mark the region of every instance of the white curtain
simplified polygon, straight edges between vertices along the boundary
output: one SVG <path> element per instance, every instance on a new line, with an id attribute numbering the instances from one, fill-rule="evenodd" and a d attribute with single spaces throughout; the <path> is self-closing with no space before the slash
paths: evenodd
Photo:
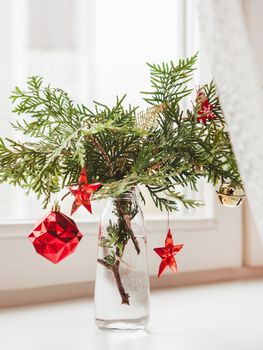
<path id="1" fill-rule="evenodd" d="M 209 53 L 213 75 L 217 86 L 220 98 L 227 122 L 234 149 L 244 183 L 247 197 L 260 234 L 263 241 L 263 162 L 263 43 L 262 39 L 263 27 L 262 15 L 263 11 L 263 1 L 259 0 L 198 0 L 197 5 L 201 30 Z"/>

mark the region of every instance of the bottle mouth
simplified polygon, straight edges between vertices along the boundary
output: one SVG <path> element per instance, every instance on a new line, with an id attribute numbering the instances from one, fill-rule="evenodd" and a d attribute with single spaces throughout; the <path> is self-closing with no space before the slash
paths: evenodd
<path id="1" fill-rule="evenodd" d="M 139 192 L 137 187 L 132 187 L 131 189 L 124 192 L 118 196 L 114 197 L 114 200 L 133 200 L 137 198 Z"/>

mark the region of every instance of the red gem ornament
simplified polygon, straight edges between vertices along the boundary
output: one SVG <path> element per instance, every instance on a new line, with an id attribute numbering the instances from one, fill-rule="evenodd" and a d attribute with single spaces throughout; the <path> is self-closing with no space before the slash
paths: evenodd
<path id="1" fill-rule="evenodd" d="M 176 261 L 174 257 L 182 248 L 183 244 L 174 245 L 173 240 L 172 233 L 171 235 L 171 231 L 169 228 L 165 242 L 165 247 L 155 248 L 154 247 L 154 251 L 162 258 L 161 264 L 160 262 L 158 277 L 160 277 L 163 272 L 168 265 L 175 273 L 177 270 L 177 265 Z"/>
<path id="2" fill-rule="evenodd" d="M 198 114 L 197 121 L 200 121 L 204 123 L 202 124 L 206 124 L 207 122 L 207 120 L 211 120 L 216 118 L 216 116 L 213 112 L 214 105 L 209 103 L 209 101 L 205 93 L 201 91 L 200 90 L 197 94 L 196 101 L 198 105 Z"/>
<path id="3" fill-rule="evenodd" d="M 59 262 L 75 251 L 78 244 L 82 237 L 82 235 L 78 229 L 74 221 L 70 218 L 60 212 L 58 208 L 53 210 L 52 207 L 52 211 L 40 222 L 35 226 L 31 232 L 28 237 L 34 246 L 37 253 L 41 255 L 55 264 Z"/>
<path id="4" fill-rule="evenodd" d="M 92 214 L 92 210 L 90 200 L 91 195 L 102 185 L 100 183 L 96 183 L 88 184 L 86 173 L 86 170 L 83 168 L 80 175 L 79 180 L 79 184 L 77 185 L 67 187 L 70 191 L 75 197 L 75 199 L 73 203 L 71 211 L 71 215 L 82 205 Z"/>

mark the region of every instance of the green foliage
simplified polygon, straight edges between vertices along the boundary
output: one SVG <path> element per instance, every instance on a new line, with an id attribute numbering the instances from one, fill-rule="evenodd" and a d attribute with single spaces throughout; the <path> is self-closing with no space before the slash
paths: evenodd
<path id="1" fill-rule="evenodd" d="M 195 100 L 192 107 L 184 112 L 181 108 L 181 103 L 193 90 L 189 85 L 191 81 L 197 54 L 188 59 L 180 60 L 177 65 L 173 63 L 159 65 L 149 64 L 151 77 L 152 92 L 144 92 L 145 99 L 152 107 L 149 113 L 141 114 L 139 124 L 137 107 L 124 108 L 125 96 L 117 100 L 112 108 L 96 102 L 93 109 L 73 102 L 63 90 L 44 85 L 42 78 L 36 77 L 29 78 L 26 91 L 16 88 L 11 97 L 14 107 L 13 111 L 19 117 L 12 125 L 15 130 L 24 135 L 28 142 L 24 142 L 0 138 L 0 182 L 8 182 L 22 187 L 44 197 L 44 207 L 48 203 L 51 193 L 60 191 L 64 187 L 77 182 L 81 169 L 85 166 L 89 182 L 98 181 L 103 184 L 92 198 L 97 199 L 113 196 L 119 196 L 137 185 L 145 185 L 157 207 L 168 210 L 177 210 L 177 203 L 181 202 L 187 207 L 193 207 L 201 204 L 186 198 L 178 192 L 178 186 L 189 187 L 195 190 L 199 179 L 204 177 L 213 184 L 228 180 L 237 185 L 242 185 L 218 98 L 215 86 L 213 82 L 200 88 L 206 95 L 213 108 L 216 119 L 209 120 L 206 124 L 197 121 L 198 111 L 198 104 Z M 197 166 L 205 168 L 202 172 L 196 171 Z"/>
<path id="2" fill-rule="evenodd" d="M 178 104 L 181 100 L 192 92 L 192 88 L 187 87 L 187 83 L 191 81 L 194 68 L 193 67 L 196 62 L 197 58 L 197 54 L 196 54 L 190 58 L 180 59 L 176 65 L 172 62 L 160 65 L 152 64 L 147 63 L 150 68 L 151 79 L 150 79 L 153 90 L 150 92 L 143 92 L 148 95 L 145 99 L 147 102 L 153 105 L 159 104 L 165 102 L 168 106 L 170 103 L 174 103 Z"/>
<path id="3" fill-rule="evenodd" d="M 114 265 L 116 260 L 114 252 L 112 250 L 111 255 L 108 255 L 104 257 L 105 262 L 109 264 L 111 266 L 113 266 Z"/>
<path id="4" fill-rule="evenodd" d="M 110 249 L 113 248 L 117 248 L 120 255 L 122 255 L 123 248 L 128 239 L 128 235 L 126 231 L 121 229 L 120 225 L 118 223 L 114 224 L 113 225 L 111 221 L 110 224 L 107 230 L 107 237 L 102 237 L 101 240 L 100 245 L 101 247 Z M 112 256 L 113 255 L 113 251 L 111 251 Z"/>

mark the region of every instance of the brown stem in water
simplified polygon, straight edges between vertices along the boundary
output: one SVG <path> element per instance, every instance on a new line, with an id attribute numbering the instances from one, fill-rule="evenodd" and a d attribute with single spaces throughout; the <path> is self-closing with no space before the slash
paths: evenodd
<path id="1" fill-rule="evenodd" d="M 140 249 L 138 241 L 132 230 L 131 226 L 130 219 L 129 215 L 125 214 L 121 206 L 117 201 L 116 205 L 117 205 L 119 211 L 122 215 L 124 219 L 125 224 L 128 232 L 133 243 L 135 248 L 138 255 L 140 254 Z"/>
<path id="2" fill-rule="evenodd" d="M 131 219 L 129 214 L 125 212 L 125 210 L 122 206 L 122 202 L 117 199 L 115 203 L 117 209 L 118 223 L 118 230 L 120 237 L 120 241 L 122 245 L 121 250 L 117 245 L 115 252 L 115 259 L 114 263 L 110 263 L 104 259 L 97 258 L 97 262 L 99 263 L 108 269 L 111 270 L 114 276 L 115 280 L 121 299 L 122 304 L 130 305 L 129 300 L 130 296 L 125 290 L 121 279 L 120 272 L 120 264 L 124 251 L 129 239 L 131 239 L 136 250 L 137 254 L 140 254 L 140 249 L 139 244 L 136 237 L 133 232 L 131 225 Z"/>
<path id="3" fill-rule="evenodd" d="M 119 261 L 118 261 L 113 265 L 110 264 L 105 261 L 105 260 L 99 258 L 98 257 L 97 262 L 101 264 L 108 269 L 112 271 L 115 279 L 116 283 L 118 289 L 122 300 L 122 304 L 126 304 L 129 305 L 129 294 L 125 292 L 125 290 L 122 283 L 119 271 Z"/>

